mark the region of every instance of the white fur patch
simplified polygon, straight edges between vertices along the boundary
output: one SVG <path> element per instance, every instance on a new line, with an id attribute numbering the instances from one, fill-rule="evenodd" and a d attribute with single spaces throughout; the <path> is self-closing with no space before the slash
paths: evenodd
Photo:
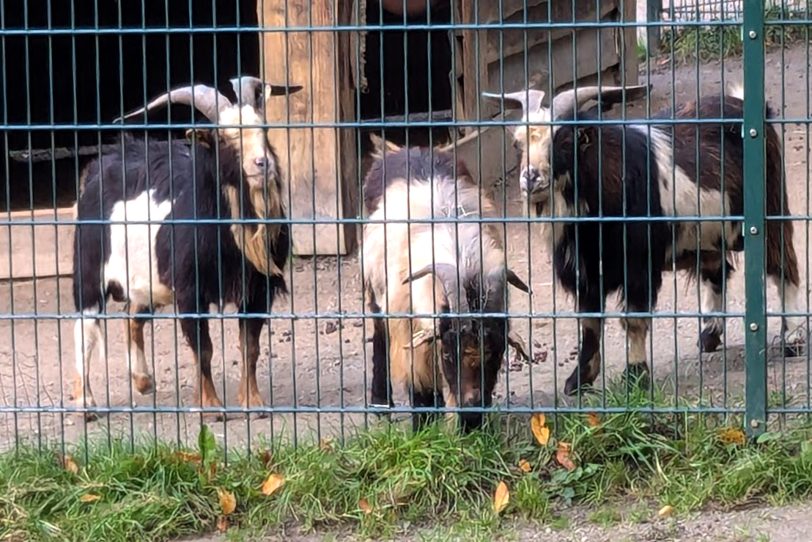
<path id="1" fill-rule="evenodd" d="M 727 194 L 723 198 L 720 191 L 703 189 L 680 167 L 674 163 L 670 138 L 659 130 L 651 128 L 651 139 L 659 180 L 660 205 L 665 216 L 683 217 L 698 216 L 724 216 L 730 214 L 731 205 Z M 676 242 L 676 247 L 667 253 L 667 259 L 674 257 L 673 251 L 677 252 L 676 259 L 685 252 L 700 250 L 718 251 L 719 239 L 724 235 L 728 247 L 734 245 L 740 233 L 741 225 L 733 222 L 707 221 L 680 222 Z M 635 127 L 644 133 L 648 132 L 647 127 Z"/>
<path id="2" fill-rule="evenodd" d="M 718 312 L 722 311 L 722 297 L 721 292 L 717 292 L 712 283 L 707 280 L 701 280 L 701 288 L 700 311 L 702 314 Z M 710 317 L 708 316 L 703 329 L 713 333 L 722 333 L 724 324 L 722 318 L 716 316 Z"/>
<path id="3" fill-rule="evenodd" d="M 110 221 L 150 221 L 150 224 L 110 224 L 110 254 L 104 268 L 103 287 L 114 281 L 124 289 L 124 294 L 135 304 L 147 306 L 151 303 L 155 306 L 167 305 L 172 302 L 172 291 L 165 285 L 160 282 L 156 252 L 156 237 L 162 222 L 172 210 L 172 201 L 155 202 L 153 189 L 142 193 L 132 200 L 118 202 L 113 206 Z"/>

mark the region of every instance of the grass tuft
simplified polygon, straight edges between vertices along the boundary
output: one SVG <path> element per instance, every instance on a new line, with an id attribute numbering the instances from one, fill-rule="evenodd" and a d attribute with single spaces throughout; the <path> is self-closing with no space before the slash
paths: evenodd
<path id="1" fill-rule="evenodd" d="M 707 62 L 742 54 L 742 30 L 740 25 L 720 25 L 711 21 L 705 26 L 682 26 L 664 27 L 661 40 L 661 53 L 669 55 L 673 52 L 673 61 L 678 64 L 684 64 L 692 62 Z M 808 10 L 795 9 L 790 11 L 780 6 L 770 6 L 765 9 L 765 32 L 764 39 L 765 47 L 781 47 L 804 40 L 809 40 L 812 25 L 807 17 Z"/>
<path id="2" fill-rule="evenodd" d="M 544 447 L 535 441 L 526 418 L 513 415 L 494 416 L 486 430 L 463 437 L 436 426 L 416 434 L 391 424 L 358 434 L 344 443 L 321 446 L 316 442 L 295 447 L 283 442 L 270 443 L 251 455 L 224 452 L 204 430 L 196 451 L 144 443 L 133 450 L 126 441 L 70 449 L 71 459 L 23 448 L 0 457 L 0 540 L 164 540 L 227 528 L 230 533 L 256 534 L 289 526 L 302 530 L 339 528 L 374 540 L 396 535 L 409 526 L 429 526 L 428 538 L 485 539 L 503 528 L 507 518 L 533 519 L 556 529 L 570 521 L 561 511 L 572 504 L 589 504 L 594 508 L 587 520 L 602 525 L 653 518 L 660 507 L 670 505 L 677 514 L 713 505 L 727 509 L 759 502 L 782 503 L 809 496 L 812 490 L 812 430 L 800 425 L 764 436 L 754 443 L 745 443 L 739 421 L 683 413 L 655 414 L 637 411 L 596 415 L 589 410 L 624 405 L 649 409 L 675 405 L 661 390 L 646 393 L 614 382 L 603 396 L 585 400 L 584 413 L 547 416 L 551 437 Z M 507 506 L 497 515 L 492 502 L 495 489 L 504 480 L 511 494 Z M 269 496 L 261 490 L 270 473 L 284 476 L 284 484 Z M 237 507 L 224 521 L 220 498 L 224 491 L 233 493 Z M 571 466 L 559 456 L 565 450 Z M 617 507 L 620 502 L 637 503 L 627 507 Z"/>

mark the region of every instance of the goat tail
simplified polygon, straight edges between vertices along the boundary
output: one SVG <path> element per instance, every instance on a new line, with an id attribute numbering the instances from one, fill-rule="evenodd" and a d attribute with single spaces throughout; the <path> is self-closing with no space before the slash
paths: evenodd
<path id="1" fill-rule="evenodd" d="M 725 95 L 744 101 L 744 89 L 742 84 L 739 80 L 735 82 L 727 82 Z"/>
<path id="2" fill-rule="evenodd" d="M 768 220 L 766 226 L 766 254 L 768 275 L 781 276 L 792 284 L 798 287 L 800 280 L 797 258 L 793 243 L 793 223 L 791 219 L 769 220 L 770 217 L 791 215 L 787 190 L 784 157 L 781 140 L 777 126 L 773 124 L 772 129 L 768 128 L 768 123 L 765 122 L 765 181 L 766 213 Z M 768 100 L 765 104 L 766 119 L 775 119 L 778 115 Z"/>

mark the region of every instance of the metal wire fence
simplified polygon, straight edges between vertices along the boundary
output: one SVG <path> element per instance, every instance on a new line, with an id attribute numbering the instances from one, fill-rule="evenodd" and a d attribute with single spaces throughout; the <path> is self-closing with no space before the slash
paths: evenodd
<path id="1" fill-rule="evenodd" d="M 806 345 L 809 191 L 809 6 L 799 2 L 676 2 L 537 0 L 403 2 L 399 0 L 188 2 L 33 2 L 0 0 L 0 92 L 2 104 L 0 319 L 0 446 L 113 438 L 188 441 L 208 422 L 229 447 L 249 445 L 258 438 L 344 437 L 353 431 L 419 412 L 506 413 L 646 410 L 741 417 L 752 432 L 812 410 L 810 358 Z M 610 110 L 564 107 L 551 99 L 569 88 L 648 85 L 636 98 L 628 93 Z M 206 115 L 208 93 L 113 122 L 172 89 L 195 84 L 215 86 L 220 94 Z M 645 406 L 629 404 L 631 391 L 615 381 L 643 362 L 653 381 Z M 507 267 L 529 286 L 529 294 L 496 281 L 487 273 Z M 423 148 L 426 155 L 379 161 L 387 145 Z M 446 268 L 404 286 L 401 281 L 432 257 Z M 743 85 L 742 101 L 721 106 L 718 97 L 730 83 Z M 652 28 L 673 37 L 645 56 L 645 37 Z M 729 33 L 742 46 L 731 49 L 725 40 L 703 40 L 704 32 Z M 252 93 L 240 76 L 254 76 L 275 86 Z M 257 114 L 228 110 L 242 95 Z M 477 196 L 464 201 L 469 176 Z M 791 250 L 797 254 L 797 279 L 792 276 Z M 538 92 L 490 99 L 530 88 Z M 499 327 L 507 316 L 512 334 Z M 76 379 L 86 369 L 89 385 Z"/>

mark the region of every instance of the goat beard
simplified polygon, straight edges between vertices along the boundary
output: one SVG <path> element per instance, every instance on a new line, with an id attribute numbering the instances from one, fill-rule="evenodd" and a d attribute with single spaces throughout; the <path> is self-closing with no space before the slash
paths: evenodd
<path id="1" fill-rule="evenodd" d="M 272 247 L 279 235 L 281 224 L 250 224 L 236 223 L 231 225 L 230 230 L 238 248 L 252 265 L 262 274 L 278 277 L 283 276 L 283 272 L 272 259 Z M 246 187 L 251 210 L 245 209 L 245 213 L 240 213 L 240 193 L 236 187 L 228 186 L 226 190 L 226 196 L 230 209 L 232 219 L 239 220 L 243 214 L 257 219 L 281 218 L 283 214 L 279 197 L 271 190 L 265 190 L 262 186 L 256 187 Z"/>

